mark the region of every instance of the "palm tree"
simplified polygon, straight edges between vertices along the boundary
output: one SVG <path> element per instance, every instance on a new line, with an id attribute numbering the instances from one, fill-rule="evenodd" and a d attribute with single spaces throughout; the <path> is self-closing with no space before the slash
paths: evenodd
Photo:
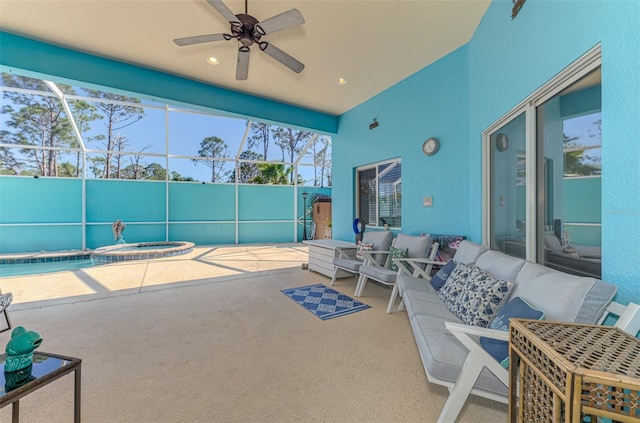
<path id="1" fill-rule="evenodd" d="M 289 176 L 292 171 L 292 167 L 287 167 L 283 164 L 269 163 L 258 164 L 258 175 L 254 177 L 252 181 L 259 184 L 264 184 L 285 185 L 289 184 Z"/>

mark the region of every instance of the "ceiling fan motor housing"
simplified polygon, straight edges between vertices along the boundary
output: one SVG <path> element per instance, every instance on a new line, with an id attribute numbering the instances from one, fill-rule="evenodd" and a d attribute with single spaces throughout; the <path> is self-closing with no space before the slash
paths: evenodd
<path id="1" fill-rule="evenodd" d="M 237 14 L 236 16 L 240 22 L 242 26 L 231 24 L 231 29 L 232 33 L 239 41 L 243 46 L 250 46 L 254 43 L 258 42 L 261 36 L 255 29 L 255 25 L 259 23 L 257 19 L 250 15 L 246 14 Z"/>

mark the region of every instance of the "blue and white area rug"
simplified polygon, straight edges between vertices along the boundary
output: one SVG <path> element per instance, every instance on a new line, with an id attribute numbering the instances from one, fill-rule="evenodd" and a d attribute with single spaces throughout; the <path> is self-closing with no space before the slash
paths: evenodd
<path id="1" fill-rule="evenodd" d="M 332 289 L 322 284 L 287 289 L 280 291 L 321 319 L 325 320 L 353 313 L 370 308 L 370 306 Z"/>

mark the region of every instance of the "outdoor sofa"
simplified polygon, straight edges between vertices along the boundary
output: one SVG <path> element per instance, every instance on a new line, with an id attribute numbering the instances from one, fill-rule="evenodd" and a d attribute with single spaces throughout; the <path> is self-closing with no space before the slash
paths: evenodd
<path id="1" fill-rule="evenodd" d="M 508 370 L 482 347 L 479 336 L 508 341 L 508 332 L 467 324 L 469 317 L 466 313 L 473 315 L 473 310 L 462 311 L 463 319 L 460 310 L 454 307 L 455 315 L 449 308 L 450 298 L 441 299 L 428 277 L 415 277 L 406 272 L 399 272 L 394 295 L 402 296 L 398 311 L 406 308 L 417 346 L 429 382 L 446 386 L 451 391 L 438 422 L 447 423 L 455 421 L 467 398 L 471 393 L 506 403 L 508 396 Z M 526 301 L 531 308 L 543 311 L 545 320 L 594 324 L 600 324 L 611 310 L 618 316 L 625 315 L 619 319 L 623 329 L 635 335 L 640 328 L 638 306 L 632 303 L 627 307 L 611 302 L 617 290 L 615 285 L 592 278 L 574 276 L 496 251 L 488 250 L 483 246 L 465 240 L 461 242 L 454 258 L 455 263 L 477 266 L 475 273 L 456 272 L 455 277 L 477 278 L 477 274 L 484 274 L 483 280 L 477 283 L 466 281 L 467 285 L 478 291 L 481 284 L 492 277 L 499 288 L 488 293 L 497 297 L 505 297 L 493 314 L 498 315 L 501 307 L 518 297 Z M 480 314 L 479 322 L 486 324 L 491 316 Z M 395 259 L 401 265 L 412 259 Z"/>

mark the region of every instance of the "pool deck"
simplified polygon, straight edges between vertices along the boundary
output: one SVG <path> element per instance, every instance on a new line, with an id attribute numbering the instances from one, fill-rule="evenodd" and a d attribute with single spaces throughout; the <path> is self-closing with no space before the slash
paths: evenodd
<path id="1" fill-rule="evenodd" d="M 128 261 L 54 273 L 35 275 L 7 277 L 0 277 L 0 292 L 11 292 L 14 298 L 12 308 L 17 309 L 21 308 L 90 300 L 108 296 L 127 295 L 140 292 L 196 284 L 209 283 L 239 278 L 258 277 L 265 272 L 275 272 L 293 268 L 299 268 L 308 261 L 308 247 L 304 244 L 288 243 L 290 244 L 267 244 L 196 246 L 192 252 L 183 255 L 145 260 Z M 52 253 L 11 254 L 10 257 L 41 257 Z M 86 251 L 77 251 L 78 254 L 86 254 Z M 7 258 L 8 254 L 0 257 Z"/>

